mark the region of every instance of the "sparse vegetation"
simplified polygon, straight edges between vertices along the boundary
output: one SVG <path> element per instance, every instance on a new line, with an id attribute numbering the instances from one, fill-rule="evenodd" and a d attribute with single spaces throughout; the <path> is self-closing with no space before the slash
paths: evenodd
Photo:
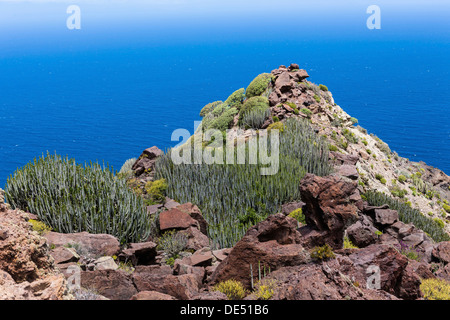
<path id="1" fill-rule="evenodd" d="M 394 199 L 382 193 L 374 191 L 367 191 L 365 196 L 370 205 L 379 206 L 386 204 L 388 204 L 391 209 L 398 210 L 399 220 L 405 223 L 412 223 L 418 228 L 429 234 L 430 237 L 437 242 L 446 241 L 450 241 L 450 236 L 445 232 L 440 224 L 429 217 L 422 214 L 419 210 L 411 208 L 410 206 L 400 201 Z"/>
<path id="2" fill-rule="evenodd" d="M 319 247 L 315 247 L 311 252 L 311 258 L 315 260 L 320 260 L 322 261 L 335 258 L 335 255 L 331 247 L 327 244 L 324 245 Z"/>
<path id="3" fill-rule="evenodd" d="M 430 278 L 432 279 L 427 279 L 423 280 L 420 286 L 420 290 L 423 292 L 424 299 L 429 300 L 450 300 L 450 283 L 444 280 L 440 279 Z"/>
<path id="4" fill-rule="evenodd" d="M 211 291 L 218 291 L 223 293 L 227 296 L 228 300 L 242 300 L 247 294 L 247 292 L 244 287 L 242 283 L 238 281 L 230 279 L 226 281 L 220 282 L 213 287 Z"/>

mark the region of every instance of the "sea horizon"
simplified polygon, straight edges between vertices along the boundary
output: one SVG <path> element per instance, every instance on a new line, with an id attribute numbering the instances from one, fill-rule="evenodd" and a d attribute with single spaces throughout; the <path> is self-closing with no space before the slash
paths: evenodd
<path id="1" fill-rule="evenodd" d="M 382 18 L 381 30 L 371 30 L 366 27 L 368 1 L 348 1 L 339 6 L 325 0 L 316 5 L 307 5 L 291 1 L 283 1 L 276 5 L 267 1 L 230 2 L 226 5 L 217 1 L 177 1 L 123 2 L 84 1 L 76 2 L 81 10 L 81 30 L 69 30 L 66 25 L 68 2 L 36 1 L 0 1 L 0 187 L 4 188 L 7 178 L 17 169 L 48 151 L 75 159 L 80 163 L 91 161 L 107 162 L 118 170 L 127 159 L 139 156 L 143 150 L 154 145 L 164 150 L 178 144 L 170 138 L 175 129 L 184 128 L 193 133 L 195 121 L 202 120 L 198 112 L 209 102 L 226 99 L 230 92 L 247 86 L 256 75 L 296 62 L 309 73 L 311 82 L 326 85 L 333 94 L 335 102 L 349 114 L 359 120 L 360 125 L 379 137 L 401 156 L 414 161 L 422 161 L 450 175 L 450 120 L 447 90 L 450 84 L 450 38 L 449 5 L 442 1 L 415 1 L 407 5 L 379 1 Z"/>

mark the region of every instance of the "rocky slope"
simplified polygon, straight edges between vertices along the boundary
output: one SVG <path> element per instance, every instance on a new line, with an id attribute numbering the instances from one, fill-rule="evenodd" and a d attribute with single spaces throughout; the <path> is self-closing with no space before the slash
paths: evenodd
<path id="1" fill-rule="evenodd" d="M 298 189 L 302 200 L 283 204 L 279 212 L 254 225 L 232 248 L 211 248 L 207 222 L 198 207 L 191 203 L 179 203 L 169 198 L 147 206 L 150 221 L 156 227 L 145 242 L 122 245 L 112 235 L 83 233 L 65 234 L 44 230 L 42 237 L 31 227 L 29 214 L 0 205 L 0 299 L 47 299 L 196 300 L 226 300 L 228 296 L 216 288 L 230 280 L 238 281 L 243 290 L 240 298 L 286 300 L 310 299 L 331 300 L 367 299 L 372 300 L 423 299 L 421 284 L 427 279 L 450 281 L 450 241 L 437 242 L 433 237 L 411 223 L 405 223 L 403 207 L 397 210 L 384 203 L 374 206 L 367 201 L 367 190 L 381 191 L 407 206 L 417 208 L 429 218 L 439 218 L 448 232 L 446 208 L 449 197 L 450 178 L 441 171 L 421 163 L 413 163 L 393 153 L 384 142 L 355 125 L 357 121 L 337 106 L 327 88 L 307 81 L 308 73 L 294 64 L 273 70 L 264 93 L 268 98 L 271 116 L 260 127 L 267 128 L 275 122 L 297 117 L 309 119 L 313 128 L 330 143 L 330 159 L 336 172 L 323 178 L 309 173 L 299 183 Z M 145 150 L 133 165 L 130 186 L 145 196 L 147 183 L 154 180 L 157 159 L 163 154 L 156 146 Z M 237 132 L 239 117 L 237 113 L 230 126 Z M 79 286 L 68 288 L 78 273 Z M 301 213 L 303 219 L 294 219 L 293 212 Z M 243 136 L 250 136 L 250 130 L 245 130 Z"/>

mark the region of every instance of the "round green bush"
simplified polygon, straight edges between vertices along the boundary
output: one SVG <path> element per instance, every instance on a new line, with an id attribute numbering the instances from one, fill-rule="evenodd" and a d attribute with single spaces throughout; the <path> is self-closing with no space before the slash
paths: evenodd
<path id="1" fill-rule="evenodd" d="M 255 97 L 250 98 L 245 101 L 240 111 L 240 115 L 239 120 L 242 121 L 242 120 L 247 113 L 258 110 L 264 112 L 269 109 L 269 102 L 267 98 L 259 96 L 255 96 Z"/>
<path id="2" fill-rule="evenodd" d="M 128 187 L 125 179 L 118 178 L 108 166 L 93 163 L 82 165 L 78 164 L 72 159 L 47 154 L 19 169 L 8 179 L 5 192 L 7 202 L 14 208 L 23 210 L 37 215 L 40 221 L 51 227 L 55 232 L 70 233 L 86 231 L 94 234 L 103 233 L 110 234 L 118 238 L 121 243 L 138 242 L 147 238 L 150 232 L 150 226 L 143 200 L 132 192 Z"/>
<path id="3" fill-rule="evenodd" d="M 268 73 L 265 73 L 258 75 L 249 85 L 246 90 L 246 97 L 249 98 L 257 96 L 260 96 L 267 88 L 272 79 L 272 75 Z"/>
<path id="4" fill-rule="evenodd" d="M 245 96 L 245 90 L 246 89 L 242 88 L 238 90 L 237 90 L 230 95 L 225 102 L 225 103 L 231 107 L 234 107 L 239 108 L 242 104 L 244 100 Z"/>

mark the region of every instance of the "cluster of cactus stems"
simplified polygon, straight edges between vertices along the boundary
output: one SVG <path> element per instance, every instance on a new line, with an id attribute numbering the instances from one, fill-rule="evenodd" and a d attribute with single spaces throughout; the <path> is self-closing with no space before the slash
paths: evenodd
<path id="1" fill-rule="evenodd" d="M 248 228 L 272 214 L 279 212 L 282 204 L 291 201 L 300 200 L 299 183 L 307 171 L 319 175 L 329 175 L 332 170 L 328 162 L 328 146 L 312 129 L 307 121 L 293 119 L 286 122 L 286 129 L 280 134 L 279 157 L 279 171 L 273 175 L 261 175 L 261 169 L 267 165 L 259 164 L 225 164 L 195 164 L 173 164 L 171 157 L 171 150 L 157 160 L 156 167 L 156 179 L 165 178 L 168 184 L 167 195 L 179 202 L 191 202 L 199 206 L 205 218 L 209 224 L 209 236 L 214 247 L 231 247 L 242 238 Z M 250 217 L 248 213 L 256 213 Z"/>
<path id="2" fill-rule="evenodd" d="M 386 194 L 370 190 L 366 192 L 365 196 L 370 205 L 381 206 L 385 204 L 389 205 L 390 208 L 398 211 L 399 220 L 405 223 L 413 223 L 415 227 L 419 228 L 428 234 L 435 242 L 450 241 L 450 237 L 440 225 L 432 219 L 424 215 L 419 211 L 402 202 L 392 198 Z"/>
<path id="3" fill-rule="evenodd" d="M 69 233 L 86 231 L 92 233 L 105 233 L 113 235 L 118 238 L 121 243 L 136 242 L 147 239 L 150 231 L 150 224 L 145 207 L 141 198 L 135 195 L 127 186 L 125 180 L 115 177 L 113 169 L 108 166 L 90 162 L 84 165 L 77 164 L 75 160 L 60 156 L 47 154 L 19 169 L 8 178 L 5 193 L 7 202 L 14 208 L 25 210 L 37 215 L 40 220 L 58 232 Z"/>

